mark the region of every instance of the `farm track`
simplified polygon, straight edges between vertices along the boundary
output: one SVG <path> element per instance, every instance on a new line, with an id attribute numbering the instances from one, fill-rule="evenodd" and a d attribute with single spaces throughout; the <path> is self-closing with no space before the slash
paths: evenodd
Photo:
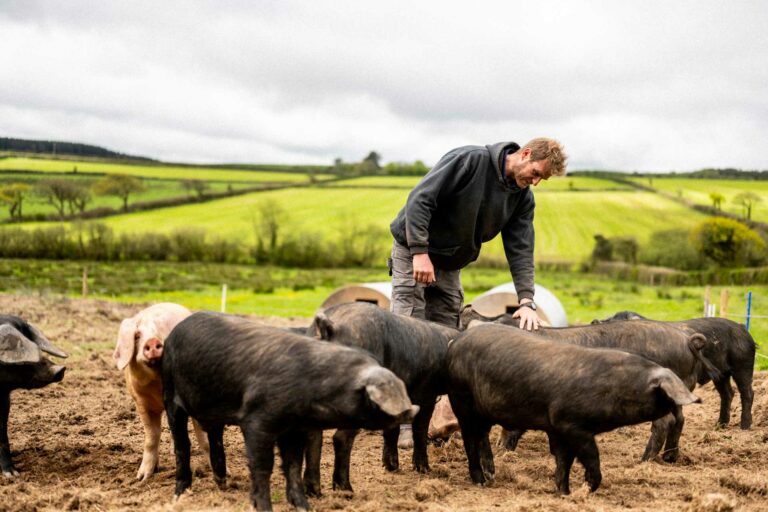
<path id="1" fill-rule="evenodd" d="M 380 465 L 381 437 L 374 433 L 361 433 L 353 453 L 351 480 L 356 492 L 352 495 L 331 490 L 330 432 L 326 434 L 323 465 L 324 498 L 309 500 L 316 510 L 376 511 L 381 510 L 543 510 L 547 511 L 680 510 L 703 511 L 732 510 L 725 503 L 747 511 L 768 510 L 768 374 L 756 373 L 753 430 L 742 431 L 732 426 L 722 430 L 713 428 L 719 402 L 711 383 L 695 392 L 704 399 L 704 405 L 687 407 L 681 462 L 638 464 L 649 430 L 648 425 L 625 428 L 599 437 L 604 481 L 598 492 L 590 495 L 582 485 L 583 471 L 577 464 L 574 469 L 571 497 L 557 497 L 553 492 L 553 463 L 543 434 L 529 433 L 515 453 L 503 453 L 496 447 L 497 478 L 493 485 L 483 488 L 470 484 L 461 440 L 456 437 L 443 447 L 430 447 L 431 475 L 419 475 L 410 468 L 408 452 L 401 452 L 402 470 L 388 474 Z M 9 434 L 15 462 L 22 475 L 13 481 L 0 479 L 0 511 L 74 510 L 246 510 L 249 481 L 240 433 L 234 428 L 227 429 L 225 440 L 230 478 L 228 488 L 222 492 L 214 484 L 209 470 L 198 449 L 193 450 L 194 479 L 191 493 L 173 504 L 174 471 L 167 428 L 162 435 L 160 471 L 144 484 L 133 482 L 142 451 L 143 432 L 131 398 L 127 394 L 123 379 L 112 363 L 111 353 L 120 321 L 142 307 L 95 300 L 71 300 L 42 296 L 0 295 L 0 313 L 21 315 L 36 325 L 56 344 L 71 353 L 64 382 L 38 390 L 13 392 Z M 288 510 L 277 458 L 271 487 L 276 511 Z M 306 325 L 307 319 L 252 318 L 275 325 Z M 734 407 L 732 418 L 738 418 L 739 406 Z M 491 441 L 499 436 L 495 428 Z"/>

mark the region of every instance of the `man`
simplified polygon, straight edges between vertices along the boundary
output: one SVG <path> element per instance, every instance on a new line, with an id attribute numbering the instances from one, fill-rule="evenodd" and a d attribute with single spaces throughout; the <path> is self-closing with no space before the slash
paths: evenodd
<path id="1" fill-rule="evenodd" d="M 534 297 L 534 197 L 530 188 L 551 177 L 564 175 L 567 157 L 558 141 L 537 137 L 521 148 L 513 141 L 484 146 L 466 146 L 454 149 L 443 156 L 410 193 L 406 203 L 390 226 L 394 241 L 390 263 L 392 279 L 392 295 L 391 308 L 394 313 L 427 319 L 457 328 L 464 297 L 460 279 L 460 270 L 477 259 L 482 244 L 500 233 L 520 306 L 512 316 L 521 318 L 521 328 L 538 329 L 539 324 Z M 400 447 L 410 446 L 407 428 L 401 434 Z"/>

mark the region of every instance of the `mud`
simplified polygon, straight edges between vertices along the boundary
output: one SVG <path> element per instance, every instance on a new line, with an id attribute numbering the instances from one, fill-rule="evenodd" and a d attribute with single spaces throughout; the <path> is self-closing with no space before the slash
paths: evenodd
<path id="1" fill-rule="evenodd" d="M 410 468 L 410 452 L 401 451 L 401 471 L 388 474 L 381 465 L 381 436 L 371 431 L 359 435 L 354 451 L 351 478 L 355 494 L 332 491 L 330 487 L 332 464 L 330 432 L 325 435 L 323 470 L 324 496 L 309 501 L 315 510 L 395 511 L 496 510 L 539 511 L 610 511 L 617 510 L 690 511 L 768 510 L 768 376 L 757 372 L 755 382 L 754 429 L 744 432 L 735 427 L 740 413 L 737 395 L 730 428 L 715 429 L 719 400 L 711 384 L 697 389 L 705 404 L 686 407 L 681 459 L 677 464 L 639 462 L 649 430 L 649 424 L 620 429 L 597 438 L 602 460 L 603 484 L 596 493 L 589 493 L 583 483 L 583 469 L 576 464 L 571 478 L 572 494 L 564 498 L 555 494 L 552 476 L 554 465 L 544 434 L 528 433 L 514 454 L 495 447 L 497 473 L 495 481 L 485 488 L 471 484 L 459 434 L 442 447 L 430 446 L 431 474 L 417 474 Z M 134 481 L 142 453 L 143 431 L 120 373 L 110 359 L 120 321 L 145 306 L 43 296 L 0 295 L 0 312 L 20 315 L 38 326 L 54 343 L 71 353 L 64 381 L 36 391 L 13 391 L 9 435 L 15 463 L 22 475 L 12 480 L 0 478 L 0 511 L 75 510 L 248 510 L 249 480 L 240 432 L 229 426 L 225 438 L 229 476 L 227 489 L 221 490 L 214 484 L 206 462 L 194 443 L 192 492 L 173 502 L 174 472 L 170 435 L 165 427 L 161 443 L 161 468 L 146 484 Z M 275 511 L 289 510 L 277 456 L 271 485 Z M 274 325 L 307 325 L 307 319 L 253 318 Z M 499 438 L 499 430 L 493 429 L 492 442 Z"/>

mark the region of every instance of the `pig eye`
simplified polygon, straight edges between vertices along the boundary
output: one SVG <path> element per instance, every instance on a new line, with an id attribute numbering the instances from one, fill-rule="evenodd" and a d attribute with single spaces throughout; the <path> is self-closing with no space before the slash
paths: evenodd
<path id="1" fill-rule="evenodd" d="M 134 341 L 138 342 L 141 336 L 141 333 L 137 331 L 134 335 Z"/>

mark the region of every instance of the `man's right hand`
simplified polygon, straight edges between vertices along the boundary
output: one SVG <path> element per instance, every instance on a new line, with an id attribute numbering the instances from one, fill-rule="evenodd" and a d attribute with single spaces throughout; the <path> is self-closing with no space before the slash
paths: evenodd
<path id="1" fill-rule="evenodd" d="M 414 280 L 417 282 L 423 283 L 427 285 L 432 284 L 435 280 L 435 273 L 434 268 L 427 252 L 413 255 L 413 272 Z"/>

